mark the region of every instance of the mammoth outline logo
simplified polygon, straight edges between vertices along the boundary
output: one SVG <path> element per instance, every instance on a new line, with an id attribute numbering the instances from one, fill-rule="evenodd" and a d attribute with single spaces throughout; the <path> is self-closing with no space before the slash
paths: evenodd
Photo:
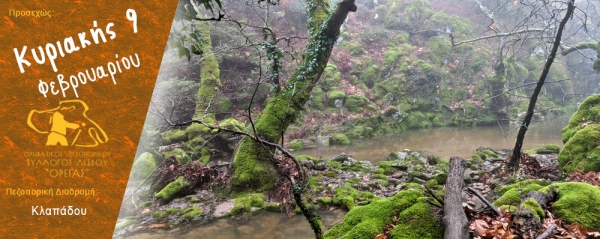
<path id="1" fill-rule="evenodd" d="M 48 135 L 45 146 L 53 146 L 57 145 L 64 146 L 87 147 L 94 147 L 107 142 L 108 138 L 103 129 L 95 122 L 89 118 L 86 113 L 89 109 L 88 105 L 84 102 L 80 100 L 67 100 L 59 102 L 59 106 L 55 108 L 47 110 L 31 110 L 28 116 L 27 121 L 28 126 L 38 133 Z M 86 132 L 88 137 L 87 141 L 79 144 L 77 140 L 81 140 L 80 135 L 82 131 Z M 43 120 L 34 120 L 39 116 L 49 118 L 49 123 L 45 124 Z M 42 128 L 50 126 L 48 130 Z M 69 143 L 69 137 L 73 139 Z"/>

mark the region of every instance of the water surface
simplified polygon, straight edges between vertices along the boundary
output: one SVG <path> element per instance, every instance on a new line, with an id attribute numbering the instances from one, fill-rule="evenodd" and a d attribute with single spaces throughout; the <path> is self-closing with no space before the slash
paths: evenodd
<path id="1" fill-rule="evenodd" d="M 390 135 L 367 139 L 353 139 L 350 146 L 331 146 L 327 148 L 312 148 L 295 152 L 296 155 L 301 154 L 327 158 L 343 153 L 351 154 L 356 160 L 367 160 L 373 162 L 385 160 L 386 156 L 391 152 L 407 149 L 420 152 L 425 155 L 431 154 L 444 158 L 448 158 L 452 156 L 459 156 L 469 159 L 478 147 L 489 147 L 496 150 L 514 147 L 518 130 L 513 125 L 502 128 L 495 126 L 460 127 L 435 127 L 422 129 L 408 130 L 398 135 Z M 523 149 L 529 149 L 542 146 L 546 144 L 558 144 L 562 149 L 563 144 L 561 138 L 560 130 L 568 123 L 568 119 L 559 118 L 542 122 L 535 122 L 531 124 L 524 141 Z"/>

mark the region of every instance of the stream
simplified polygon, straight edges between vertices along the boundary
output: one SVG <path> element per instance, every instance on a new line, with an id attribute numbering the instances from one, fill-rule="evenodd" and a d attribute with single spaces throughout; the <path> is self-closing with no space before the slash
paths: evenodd
<path id="1" fill-rule="evenodd" d="M 405 131 L 399 135 L 388 136 L 366 139 L 356 139 L 348 146 L 333 146 L 326 148 L 312 148 L 294 152 L 295 155 L 304 154 L 325 158 L 334 156 L 343 152 L 351 155 L 358 160 L 367 160 L 374 162 L 385 160 L 386 156 L 391 152 L 406 149 L 420 152 L 424 155 L 432 154 L 444 158 L 456 155 L 465 158 L 470 158 L 474 151 L 481 146 L 495 149 L 512 148 L 515 142 L 518 129 L 514 130 L 504 138 L 502 132 L 506 133 L 516 126 L 502 129 L 498 126 L 453 127 L 430 128 Z M 299 215 L 289 217 L 282 213 L 261 211 L 248 216 L 220 219 L 208 224 L 197 226 L 192 224 L 185 227 L 172 230 L 152 230 L 134 235 L 125 237 L 135 239 L 182 238 L 200 238 L 223 239 L 239 238 L 250 239 L 302 239 L 314 238 L 314 234 L 303 216 Z M 533 123 L 527 132 L 523 149 L 529 149 L 548 144 L 556 144 L 563 147 L 560 131 L 568 122 L 568 118 L 556 118 L 541 123 L 537 122 Z M 329 211 L 320 211 L 319 215 L 323 219 L 324 229 L 328 229 L 342 220 L 345 214 L 343 210 L 336 209 Z"/>

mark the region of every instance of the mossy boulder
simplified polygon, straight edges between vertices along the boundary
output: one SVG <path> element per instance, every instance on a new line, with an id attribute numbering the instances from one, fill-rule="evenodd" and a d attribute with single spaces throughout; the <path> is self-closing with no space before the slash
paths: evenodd
<path id="1" fill-rule="evenodd" d="M 600 171 L 600 125 L 594 124 L 586 127 L 576 132 L 574 136 L 569 139 L 560 153 L 558 159 L 559 165 L 564 172 L 571 173 L 580 169 L 585 172 L 592 171 Z"/>
<path id="2" fill-rule="evenodd" d="M 348 95 L 346 98 L 344 106 L 348 110 L 353 113 L 358 113 L 363 112 L 363 108 L 369 101 L 365 96 L 359 95 Z"/>
<path id="3" fill-rule="evenodd" d="M 131 178 L 135 180 L 145 179 L 146 178 L 153 173 L 157 165 L 152 154 L 145 152 L 136 159 L 132 167 L 131 174 Z"/>
<path id="4" fill-rule="evenodd" d="M 340 91 L 331 91 L 327 92 L 328 105 L 332 107 L 337 107 L 341 105 L 336 105 L 336 100 L 342 100 L 342 104 L 343 106 L 343 101 L 346 97 L 346 95 L 344 92 Z"/>
<path id="5" fill-rule="evenodd" d="M 181 142 L 187 140 L 188 138 L 185 131 L 177 129 L 173 129 L 175 130 L 170 130 L 162 133 L 161 135 L 162 139 L 165 144 L 169 144 Z"/>
<path id="6" fill-rule="evenodd" d="M 548 182 L 541 180 L 526 180 L 521 182 L 506 186 L 499 190 L 499 193 L 503 195 L 494 202 L 493 201 L 493 205 L 497 207 L 505 205 L 508 206 L 518 206 L 521 202 L 521 196 L 527 193 L 532 190 L 536 191 L 542 188 L 548 184 Z"/>
<path id="7" fill-rule="evenodd" d="M 592 122 L 600 122 L 600 94 L 590 96 L 583 101 L 580 105 L 578 109 L 573 115 L 570 120 L 568 125 L 561 130 L 562 136 L 562 141 L 566 144 L 569 139 L 575 135 L 575 133 L 582 129 L 582 124 Z"/>
<path id="8" fill-rule="evenodd" d="M 334 90 L 336 86 L 340 85 L 341 76 L 341 72 L 338 69 L 336 65 L 331 64 L 327 64 L 327 65 L 321 77 L 321 80 L 317 83 L 319 87 L 325 91 L 327 91 Z"/>
<path id="9" fill-rule="evenodd" d="M 330 138 L 330 144 L 335 145 L 350 145 L 350 141 L 348 137 L 344 134 L 336 134 L 335 136 L 331 137 Z"/>
<path id="10" fill-rule="evenodd" d="M 443 234 L 444 228 L 432 215 L 428 204 L 422 200 L 423 194 L 409 185 L 409 189 L 400 192 L 393 197 L 389 198 L 375 198 L 369 205 L 361 206 L 357 206 L 350 210 L 342 222 L 336 225 L 324 234 L 324 238 L 374 238 L 377 234 L 382 233 L 385 226 L 391 223 L 394 216 L 398 217 L 398 222 L 395 229 L 391 232 L 394 238 L 442 238 Z"/>
<path id="11" fill-rule="evenodd" d="M 600 171 L 600 138 L 600 125 L 597 123 L 600 122 L 600 95 L 594 95 L 589 97 L 580 105 L 578 110 L 571 118 L 568 125 L 561 130 L 562 134 L 562 139 L 565 145 L 558 158 L 559 165 L 564 172 L 571 173 L 581 168 L 584 172 L 591 171 Z"/>
<path id="12" fill-rule="evenodd" d="M 186 164 L 192 161 L 191 157 L 187 154 L 187 152 L 180 148 L 176 148 L 174 149 L 169 151 L 163 152 L 163 154 L 165 158 L 173 157 L 177 160 L 182 164 Z"/>
<path id="13" fill-rule="evenodd" d="M 188 190 L 190 184 L 189 183 L 183 176 L 180 176 L 174 181 L 170 183 L 161 190 L 155 195 L 156 199 L 160 200 L 163 203 L 167 203 L 177 196 L 183 193 Z"/>
<path id="14" fill-rule="evenodd" d="M 296 150 L 304 149 L 303 148 L 304 146 L 302 140 L 298 139 L 293 139 L 295 140 L 290 141 L 290 148 Z"/>
<path id="15" fill-rule="evenodd" d="M 556 218 L 559 218 L 568 223 L 577 222 L 584 226 L 586 228 L 593 231 L 600 231 L 600 220 L 598 220 L 598 215 L 600 215 L 600 188 L 586 183 L 576 182 L 567 182 L 563 183 L 556 183 L 543 188 L 538 191 L 545 192 L 552 188 L 556 188 L 558 195 L 558 199 L 552 206 L 552 212 Z"/>

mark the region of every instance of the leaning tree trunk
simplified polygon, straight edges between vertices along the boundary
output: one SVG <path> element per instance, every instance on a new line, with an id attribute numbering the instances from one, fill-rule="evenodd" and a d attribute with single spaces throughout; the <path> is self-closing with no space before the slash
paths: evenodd
<path id="1" fill-rule="evenodd" d="M 530 101 L 528 108 L 527 113 L 521 126 L 518 133 L 517 138 L 510 161 L 508 165 L 511 169 L 515 170 L 518 166 L 518 162 L 521 156 L 521 151 L 525 135 L 531 121 L 532 117 L 534 113 L 535 106 L 540 92 L 554 60 L 559 46 L 561 42 L 562 34 L 567 21 L 572 16 L 574 9 L 574 0 L 570 0 L 568 3 L 567 11 L 564 18 L 561 21 L 558 28 L 550 54 L 545 64 L 544 68 L 535 88 Z"/>
<path id="2" fill-rule="evenodd" d="M 300 114 L 304 105 L 309 99 L 311 91 L 325 69 L 335 42 L 338 36 L 340 27 L 350 12 L 356 11 L 355 0 L 342 0 L 337 6 L 334 12 L 330 14 L 328 0 L 307 0 L 307 6 L 309 15 L 308 28 L 311 37 L 308 43 L 301 63 L 282 89 L 276 95 L 271 98 L 251 129 L 261 139 L 271 142 L 279 142 L 287 128 Z M 271 161 L 275 148 L 261 144 L 246 136 L 240 143 L 234 158 L 234 173 L 232 179 L 233 190 L 238 192 L 250 189 L 259 190 L 266 190 L 272 188 L 276 178 L 276 172 Z"/>
<path id="3" fill-rule="evenodd" d="M 201 80 L 196 102 L 196 110 L 193 119 L 202 121 L 211 124 L 215 121 L 214 110 L 217 103 L 217 96 L 218 92 L 221 87 L 219 66 L 215 56 L 214 55 L 212 49 L 212 42 L 210 36 L 210 24 L 207 22 L 195 21 L 193 25 L 200 30 L 201 47 L 201 51 L 204 57 L 201 63 L 200 72 L 200 76 Z"/>

